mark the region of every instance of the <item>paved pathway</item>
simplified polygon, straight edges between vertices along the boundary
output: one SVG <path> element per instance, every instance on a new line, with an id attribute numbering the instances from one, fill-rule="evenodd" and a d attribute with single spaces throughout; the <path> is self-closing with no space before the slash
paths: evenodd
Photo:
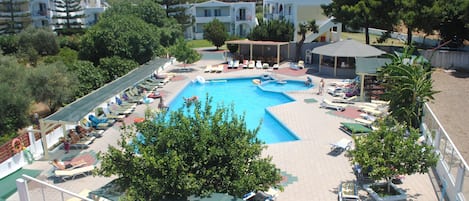
<path id="1" fill-rule="evenodd" d="M 335 156 L 329 154 L 330 144 L 342 138 L 351 138 L 338 129 L 341 122 L 350 120 L 327 114 L 328 110 L 319 108 L 319 102 L 313 103 L 304 103 L 304 98 L 314 98 L 321 101 L 322 96 L 315 95 L 316 88 L 302 92 L 288 93 L 297 101 L 268 108 L 273 114 L 298 136 L 302 139 L 291 142 L 272 144 L 265 150 L 264 155 L 273 156 L 273 162 L 282 170 L 298 178 L 298 180 L 285 187 L 284 192 L 280 193 L 278 200 L 283 201 L 309 201 L 313 200 L 324 201 L 337 199 L 337 187 L 341 181 L 353 180 L 354 176 L 348 158 L 342 154 Z M 180 67 L 174 66 L 166 70 L 178 72 L 178 76 L 184 76 L 185 79 L 169 82 L 162 90 L 166 93 L 165 101 L 170 102 L 186 85 L 189 81 L 194 80 L 198 74 L 208 79 L 215 78 L 223 78 L 262 75 L 266 70 L 248 69 L 219 73 L 202 73 L 206 64 L 217 64 L 222 61 L 207 60 L 188 67 L 190 71 L 185 72 L 179 71 Z M 428 174 L 406 176 L 403 184 L 398 185 L 406 191 L 410 200 L 416 200 L 429 201 L 438 200 Z M 77 193 L 85 189 L 95 190 L 115 178 L 109 178 L 89 176 L 57 184 L 55 185 Z M 89 150 L 100 151 L 106 151 L 109 145 L 115 146 L 120 137 L 119 132 L 120 128 L 116 125 L 106 131 L 103 137 L 98 139 L 90 146 Z M 52 184 L 52 181 L 47 179 L 51 167 L 47 161 L 37 161 L 25 168 L 46 170 L 38 178 Z M 34 184 L 30 184 L 32 200 L 42 200 L 41 188 Z M 148 106 L 139 105 L 133 116 L 142 116 L 146 107 L 156 107 L 158 100 Z M 60 194 L 46 188 L 47 196 L 46 200 L 60 200 Z M 306 80 L 306 75 L 297 76 L 277 75 L 290 79 Z M 362 200 L 371 200 L 367 196 L 365 191 L 361 190 Z M 7 201 L 17 201 L 19 196 L 15 193 Z M 319 78 L 313 74 L 313 80 L 317 86 Z M 335 80 L 326 78 L 326 84 Z M 58 151 L 57 155 L 62 155 L 63 151 Z"/>

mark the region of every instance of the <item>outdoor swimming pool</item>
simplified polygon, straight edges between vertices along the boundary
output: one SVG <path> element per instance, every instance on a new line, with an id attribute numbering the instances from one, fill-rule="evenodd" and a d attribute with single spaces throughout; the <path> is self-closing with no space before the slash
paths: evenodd
<path id="1" fill-rule="evenodd" d="M 232 79 L 213 81 L 203 84 L 197 82 L 188 84 L 175 98 L 170 104 L 170 110 L 175 110 L 180 108 L 184 103 L 184 97 L 198 96 L 200 101 L 204 101 L 207 94 L 213 98 L 213 103 L 222 103 L 228 105 L 234 103 L 235 111 L 238 114 L 246 113 L 246 122 L 249 129 L 254 129 L 262 119 L 263 121 L 257 137 L 268 144 L 290 141 L 298 140 L 298 137 L 291 132 L 273 117 L 265 108 L 290 102 L 294 100 L 283 93 L 267 91 L 261 89 L 252 83 L 252 78 L 243 78 L 241 79 Z M 305 90 L 304 84 L 300 85 L 294 81 L 289 81 L 282 86 L 287 90 Z M 268 84 L 265 88 L 275 88 L 275 84 Z"/>

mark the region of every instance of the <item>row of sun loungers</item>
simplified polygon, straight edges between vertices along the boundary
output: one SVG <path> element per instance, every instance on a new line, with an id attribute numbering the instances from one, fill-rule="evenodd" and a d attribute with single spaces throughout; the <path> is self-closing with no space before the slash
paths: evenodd
<path id="1" fill-rule="evenodd" d="M 224 66 L 225 65 L 221 64 L 216 66 L 209 65 L 208 64 L 204 70 L 205 73 L 219 73 L 223 72 L 224 68 Z"/>
<path id="2" fill-rule="evenodd" d="M 230 60 L 228 63 L 228 69 L 236 69 L 240 68 L 247 69 L 255 69 L 253 68 L 260 69 L 269 69 L 271 68 L 275 70 L 278 70 L 279 66 L 278 64 L 274 64 L 272 67 L 268 64 L 270 63 L 262 63 L 261 59 L 256 61 L 252 60 L 244 60 L 241 64 L 239 60 Z"/>

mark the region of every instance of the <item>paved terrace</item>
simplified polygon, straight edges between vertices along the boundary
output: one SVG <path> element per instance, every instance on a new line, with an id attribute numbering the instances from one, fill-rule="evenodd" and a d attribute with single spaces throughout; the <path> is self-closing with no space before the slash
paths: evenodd
<path id="1" fill-rule="evenodd" d="M 343 153 L 337 156 L 330 155 L 330 144 L 342 138 L 352 138 L 339 130 L 340 122 L 348 121 L 353 122 L 352 120 L 334 115 L 328 110 L 319 108 L 319 102 L 313 103 L 304 103 L 304 98 L 313 98 L 320 101 L 323 97 L 331 99 L 330 95 L 316 96 L 317 87 L 307 91 L 287 93 L 297 101 L 269 108 L 272 113 L 302 140 L 284 143 L 270 144 L 263 154 L 273 156 L 273 161 L 278 168 L 297 178 L 294 182 L 286 186 L 283 192 L 279 194 L 278 201 L 307 201 L 316 200 L 320 201 L 337 200 L 337 188 L 340 182 L 354 179 L 350 161 Z M 243 70 L 229 70 L 225 69 L 223 73 L 203 73 L 206 64 L 218 64 L 223 61 L 211 60 L 205 60 L 193 65 L 186 66 L 189 71 L 181 71 L 182 67 L 178 65 L 171 66 L 167 71 L 177 72 L 177 78 L 170 82 L 161 89 L 167 102 L 171 101 L 186 85 L 199 74 L 207 79 L 218 78 L 242 77 L 262 75 L 266 70 L 249 69 Z M 398 186 L 407 192 L 408 200 L 416 200 L 429 201 L 438 200 L 429 174 L 418 174 L 406 177 L 404 182 Z M 73 180 L 54 184 L 60 187 L 78 193 L 84 189 L 95 190 L 115 178 L 109 178 L 88 176 Z M 121 123 L 117 123 L 106 131 L 104 136 L 95 140 L 85 152 L 92 150 L 96 152 L 105 151 L 109 145 L 116 146 L 117 141 L 120 137 L 119 132 Z M 37 169 L 44 170 L 38 178 L 52 184 L 49 161 L 37 161 L 25 167 L 29 169 Z M 285 63 L 274 75 L 286 79 L 306 80 L 305 73 L 288 74 L 289 69 Z M 131 122 L 134 117 L 142 117 L 146 107 L 156 107 L 157 101 L 149 105 L 140 105 L 134 113 L 127 118 L 124 122 Z M 42 200 L 41 188 L 36 184 L 30 184 L 31 198 L 35 200 Z M 45 200 L 60 200 L 60 194 L 50 189 L 45 189 L 47 197 Z M 51 158 L 62 158 L 66 156 L 61 149 L 52 153 Z M 311 75 L 316 86 L 321 78 L 316 72 Z M 363 200 L 371 200 L 364 190 L 359 190 Z M 18 196 L 15 192 L 7 201 L 19 201 Z M 325 78 L 326 84 L 337 80 Z M 74 150 L 67 155 L 76 154 L 80 151 Z"/>

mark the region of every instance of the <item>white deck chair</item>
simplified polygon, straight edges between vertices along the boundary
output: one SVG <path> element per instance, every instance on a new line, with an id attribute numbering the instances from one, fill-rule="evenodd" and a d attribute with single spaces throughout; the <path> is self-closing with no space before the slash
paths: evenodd
<path id="1" fill-rule="evenodd" d="M 233 66 L 234 69 L 237 69 L 240 65 L 240 64 L 239 60 L 235 60 Z"/>
<path id="2" fill-rule="evenodd" d="M 77 167 L 77 168 L 62 170 L 55 170 L 54 175 L 55 173 L 55 176 L 60 178 L 64 181 L 66 181 L 66 179 L 72 179 L 72 181 L 75 177 L 80 175 L 84 176 L 88 175 L 91 171 L 95 169 L 95 166 L 93 165 L 88 165 L 90 166 Z"/>
<path id="3" fill-rule="evenodd" d="M 212 70 L 212 66 L 211 65 L 207 65 L 204 70 L 205 73 L 211 72 Z"/>
<path id="4" fill-rule="evenodd" d="M 322 99 L 324 100 L 320 103 L 320 107 L 323 108 L 325 108 L 334 109 L 338 111 L 344 111 L 347 106 L 347 104 L 338 103 L 334 103 L 327 99 Z"/>
<path id="5" fill-rule="evenodd" d="M 353 97 L 346 98 L 338 97 L 334 97 L 332 100 L 333 103 L 339 103 L 354 104 L 354 102 L 357 98 L 357 96 L 351 96 Z"/>

